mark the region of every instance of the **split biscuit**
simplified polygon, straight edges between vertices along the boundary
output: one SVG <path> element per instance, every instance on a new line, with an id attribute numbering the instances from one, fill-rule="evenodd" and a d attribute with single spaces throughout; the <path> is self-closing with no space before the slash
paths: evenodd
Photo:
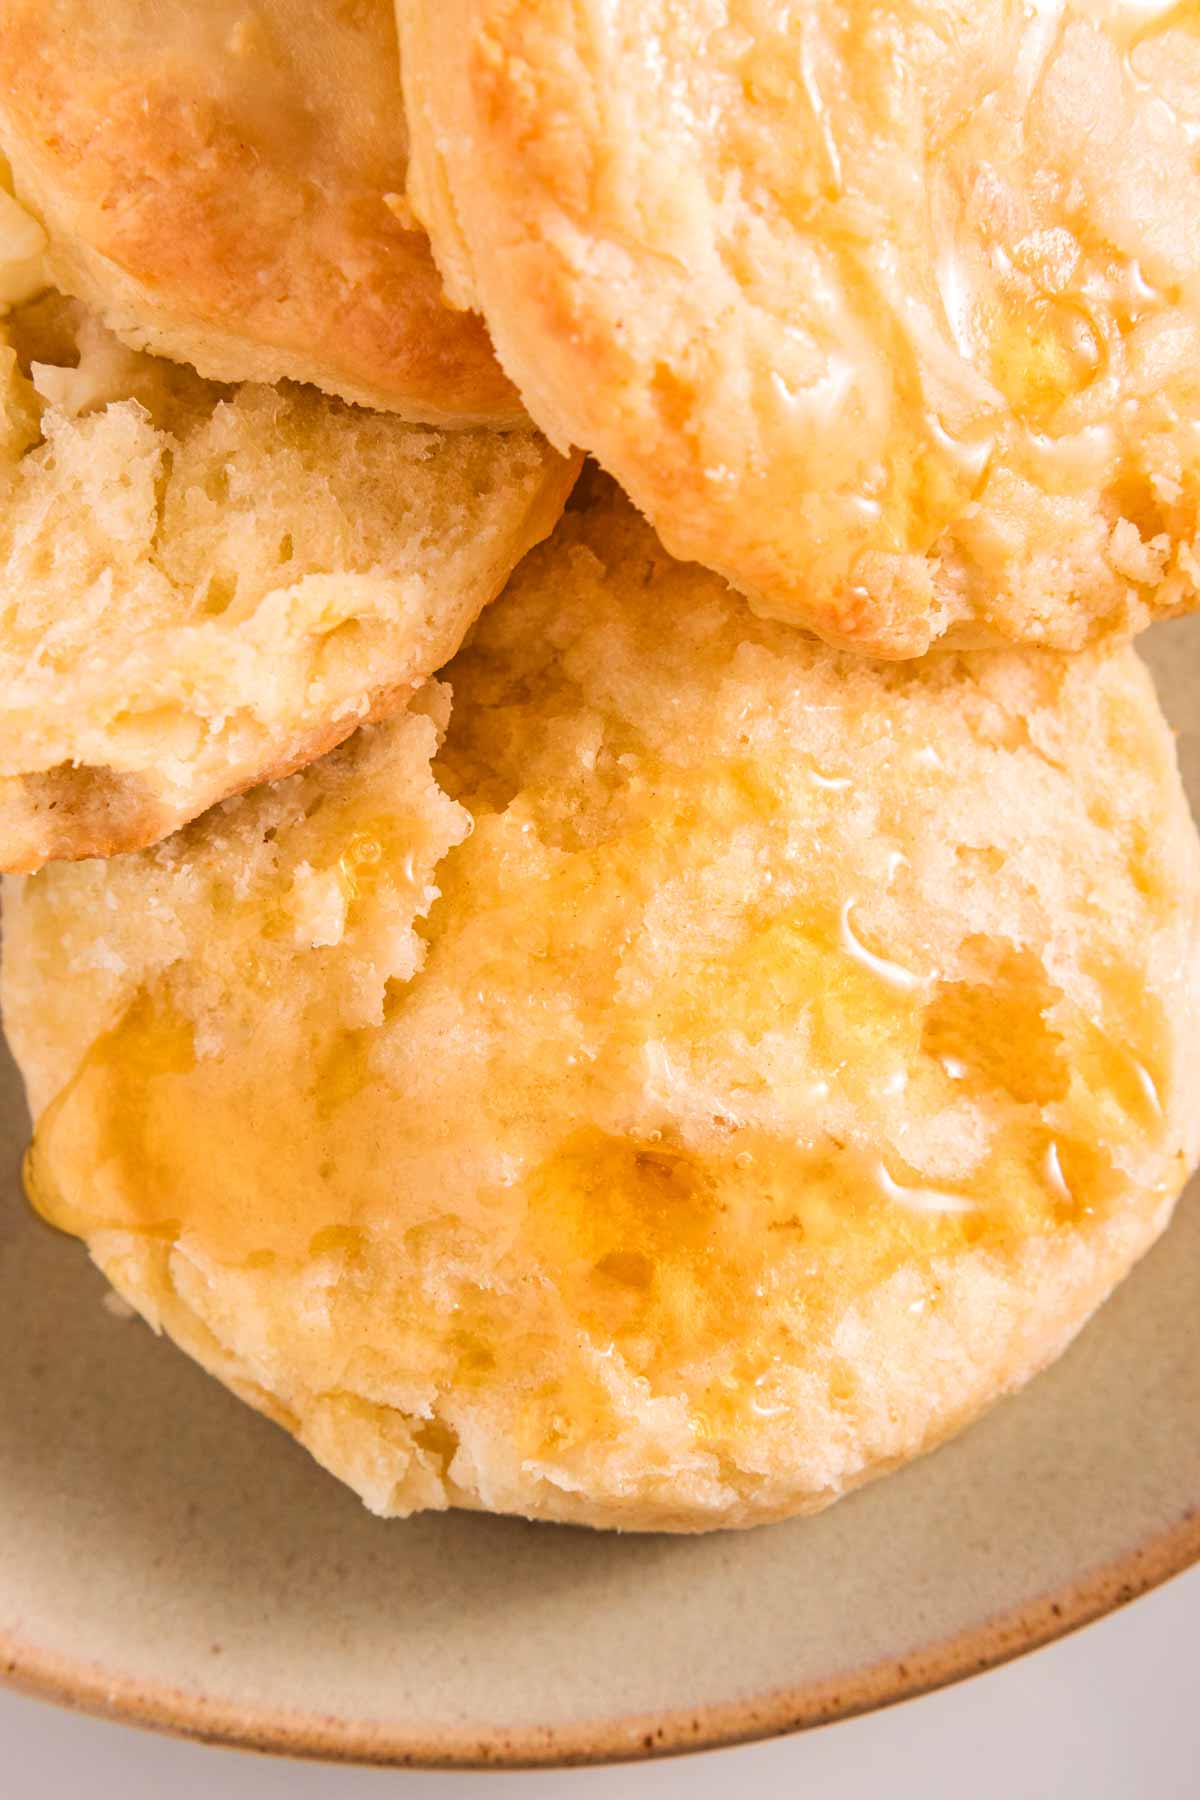
<path id="1" fill-rule="evenodd" d="M 224 804 L 154 851 L 55 868 L 6 884 L 3 1001 L 36 1122 L 28 1186 L 44 1216 L 76 1234 L 130 1303 L 386 1514 L 457 1505 L 633 1530 L 740 1526 L 818 1507 L 937 1443 L 1054 1358 L 1165 1224 L 1198 1150 L 1200 850 L 1148 674 L 1129 648 L 982 654 L 875 665 L 749 615 L 717 577 L 671 561 L 629 507 L 599 485 L 524 564 L 446 675 L 454 700 L 435 682 L 398 721 L 365 730 L 307 771 Z"/>

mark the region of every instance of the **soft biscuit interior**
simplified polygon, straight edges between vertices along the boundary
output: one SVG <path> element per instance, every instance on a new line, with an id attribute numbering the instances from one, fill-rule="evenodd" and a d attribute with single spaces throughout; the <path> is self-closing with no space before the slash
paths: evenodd
<path id="1" fill-rule="evenodd" d="M 413 717 L 359 736 L 311 771 L 229 803 L 151 853 L 47 871 L 10 891 L 5 1002 L 38 1117 L 30 1190 L 46 1217 L 86 1238 L 113 1279 L 173 1330 L 181 1305 L 201 1354 L 260 1390 L 312 1447 L 386 1512 L 457 1499 L 521 1508 L 541 1481 L 603 1521 L 715 1517 L 755 1493 L 829 1498 L 876 1460 L 910 1453 L 1028 1370 L 1019 1359 L 1024 1258 L 1060 1277 L 1061 1335 L 1101 1296 L 1074 1267 L 1115 1219 L 1160 1223 L 1197 1149 L 1183 1088 L 1196 1043 L 1197 846 L 1147 675 L 1130 651 L 949 657 L 899 669 L 868 665 L 751 617 L 717 579 L 670 560 L 631 511 L 602 486 L 523 567 L 447 675 L 455 709 L 440 750 L 447 695 L 430 688 Z"/>
<path id="2" fill-rule="evenodd" d="M 49 858 L 104 854 L 156 840 L 228 793 L 311 760 L 368 718 L 394 712 L 449 655 L 525 549 L 552 527 L 578 466 L 557 456 L 535 432 L 434 431 L 291 385 L 219 387 L 179 364 L 130 352 L 81 307 L 50 293 L 11 314 L 0 362 L 0 449 L 9 451 L 0 470 L 0 867 L 30 868 Z"/>

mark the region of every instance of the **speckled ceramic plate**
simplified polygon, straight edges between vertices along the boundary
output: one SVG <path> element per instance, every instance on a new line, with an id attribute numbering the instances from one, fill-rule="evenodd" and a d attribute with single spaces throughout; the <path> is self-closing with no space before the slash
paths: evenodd
<path id="1" fill-rule="evenodd" d="M 860 1711 L 985 1667 L 1098 1614 L 1200 1557 L 1200 1190 L 1195 1183 L 1170 1232 L 1055 1368 L 945 1449 L 811 1520 L 703 1539 L 623 1538 L 465 1515 L 378 1522 L 298 1449 L 137 1323 L 114 1318 L 81 1248 L 34 1222 L 21 1201 L 17 1169 L 27 1127 L 11 1063 L 0 1071 L 0 1672 L 19 1685 L 98 1711 L 214 1739 L 308 1754 L 383 1761 L 469 1764 L 592 1760 L 732 1741 Z M 1200 619 L 1153 632 L 1149 647 L 1195 799 L 1200 799 Z"/>

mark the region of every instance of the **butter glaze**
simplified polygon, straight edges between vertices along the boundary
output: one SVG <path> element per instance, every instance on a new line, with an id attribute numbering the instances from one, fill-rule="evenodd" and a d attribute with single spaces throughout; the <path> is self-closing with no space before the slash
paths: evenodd
<path id="1" fill-rule="evenodd" d="M 934 644 L 1042 643 L 1068 649 L 1195 606 L 1200 502 L 1200 288 L 1200 35 L 1195 4 L 1128 6 L 1046 0 L 857 0 L 835 8 L 809 0 L 690 1 L 404 0 L 400 12 L 414 140 L 411 188 L 455 300 L 481 308 L 533 414 L 558 444 L 582 443 L 618 476 L 674 553 L 718 568 L 764 612 L 882 657 L 915 657 Z"/>

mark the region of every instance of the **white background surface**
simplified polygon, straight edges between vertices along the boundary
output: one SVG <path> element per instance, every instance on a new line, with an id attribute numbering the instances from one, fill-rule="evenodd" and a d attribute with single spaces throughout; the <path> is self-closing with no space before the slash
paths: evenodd
<path id="1" fill-rule="evenodd" d="M 182 1743 L 71 1715 L 7 1694 L 0 1694 L 0 1795 L 9 1800 L 256 1800 L 463 1800 L 553 1800 L 720 1800 L 820 1795 L 823 1800 L 1117 1800 L 1200 1800 L 1200 1568 L 1060 1644 L 948 1690 L 871 1716 L 786 1740 L 639 1767 L 493 1775 L 419 1774 L 337 1768 L 254 1758 Z"/>

